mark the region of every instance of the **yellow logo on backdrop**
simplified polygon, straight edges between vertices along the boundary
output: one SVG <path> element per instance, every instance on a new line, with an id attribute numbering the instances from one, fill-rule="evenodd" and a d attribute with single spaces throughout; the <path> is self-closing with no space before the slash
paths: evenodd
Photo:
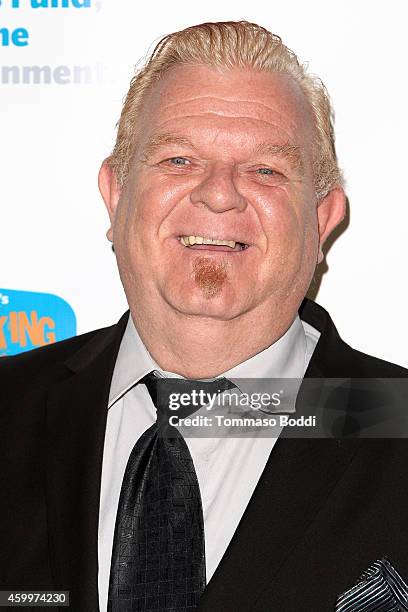
<path id="1" fill-rule="evenodd" d="M 52 294 L 3 289 L 0 288 L 0 357 L 12 355 L 54 343 L 71 337 L 76 334 L 76 318 L 71 306 L 64 300 L 57 296 Z"/>
<path id="2" fill-rule="evenodd" d="M 18 344 L 22 347 L 26 347 L 29 342 L 32 346 L 37 347 L 56 342 L 55 332 L 49 331 L 55 329 L 55 322 L 51 317 L 47 316 L 39 317 L 38 312 L 33 310 L 28 314 L 24 311 L 10 311 L 8 315 L 0 316 L 0 349 L 4 349 L 8 348 L 5 330 L 7 324 L 8 332 L 8 337 L 13 344 Z"/>

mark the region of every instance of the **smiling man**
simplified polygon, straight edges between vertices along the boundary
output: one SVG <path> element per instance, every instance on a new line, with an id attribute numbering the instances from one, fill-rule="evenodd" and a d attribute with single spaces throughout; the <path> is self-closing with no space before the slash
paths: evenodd
<path id="1" fill-rule="evenodd" d="M 159 345 L 161 367 L 194 378 L 216 375 L 272 344 L 289 328 L 314 274 L 320 247 L 345 214 L 345 198 L 338 171 L 325 179 L 332 181 L 327 194 L 317 201 L 314 152 L 317 138 L 312 109 L 298 82 L 290 74 L 245 67 L 226 68 L 195 63 L 191 66 L 180 59 L 144 96 L 143 105 L 134 123 L 132 136 L 126 133 L 126 114 L 139 85 L 136 80 L 128 95 L 121 121 L 116 150 L 102 167 L 100 185 L 113 224 L 108 236 L 114 241 L 118 263 L 134 322 L 145 345 L 155 359 Z M 127 138 L 128 155 L 125 187 L 117 178 L 122 163 L 120 153 Z M 191 340 L 205 337 L 199 351 Z M 320 104 L 324 107 L 327 101 L 320 87 Z M 336 165 L 333 149 L 327 165 Z M 224 37 L 234 36 L 225 26 Z M 326 136 L 330 138 L 330 124 L 326 124 Z"/>
<path id="2" fill-rule="evenodd" d="M 355 426 L 363 407 L 373 414 L 376 398 L 364 388 L 338 385 L 320 410 L 324 380 L 407 379 L 407 370 L 351 349 L 340 338 L 327 312 L 305 297 L 326 240 L 345 215 L 345 194 L 335 151 L 329 99 L 322 83 L 309 75 L 279 37 L 248 21 L 198 25 L 165 37 L 133 79 L 122 111 L 114 153 L 102 163 L 98 183 L 111 220 L 108 238 L 112 241 L 130 309 L 117 325 L 2 361 L 0 372 L 7 399 L 2 408 L 1 447 L 6 454 L 2 469 L 7 508 L 2 511 L 0 588 L 68 590 L 72 609 L 79 612 L 144 610 L 254 611 L 392 610 L 407 601 L 401 576 L 408 576 L 408 545 L 404 519 L 408 510 L 405 440 L 358 440 L 362 430 Z M 326 431 L 328 439 L 291 435 L 280 427 L 265 435 L 243 435 L 232 428 L 204 435 L 168 426 L 169 391 L 184 409 L 183 396 L 212 398 L 180 413 L 183 418 L 199 410 L 201 425 L 209 423 L 214 399 L 228 396 L 233 388 L 243 394 L 257 380 L 303 380 L 295 408 L 302 415 L 306 381 L 317 378 L 310 414 L 340 415 Z M 388 398 L 381 388 L 381 403 L 387 406 Z M 363 571 L 365 579 L 351 590 Z"/>

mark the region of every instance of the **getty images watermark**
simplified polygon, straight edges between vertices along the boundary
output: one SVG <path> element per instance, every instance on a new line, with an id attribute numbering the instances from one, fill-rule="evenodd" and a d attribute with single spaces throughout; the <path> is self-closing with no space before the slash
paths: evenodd
<path id="1" fill-rule="evenodd" d="M 194 389 L 189 392 L 174 392 L 169 394 L 168 404 L 169 410 L 175 414 L 169 414 L 168 421 L 171 426 L 199 428 L 205 427 L 230 428 L 246 428 L 298 426 L 311 427 L 316 426 L 316 416 L 292 418 L 287 414 L 277 414 L 273 416 L 266 416 L 280 410 L 289 409 L 288 398 L 292 397 L 290 404 L 290 412 L 294 411 L 294 396 L 292 388 L 282 389 L 272 392 L 247 392 L 239 390 L 247 386 L 244 381 L 235 382 L 241 387 L 221 393 L 209 392 L 203 389 Z M 179 415 L 184 407 L 193 411 L 192 415 L 183 417 Z"/>
<path id="2" fill-rule="evenodd" d="M 158 392 L 167 410 L 161 418 L 161 435 L 172 436 L 172 428 L 176 428 L 186 437 L 279 437 L 335 438 L 358 437 L 385 438 L 408 438 L 408 379 L 352 378 L 327 378 L 281 379 L 231 379 L 232 388 L 222 389 L 218 392 L 210 391 L 198 380 L 195 388 L 190 387 L 181 393 L 176 381 L 173 388 L 168 378 L 162 389 L 158 385 Z"/>

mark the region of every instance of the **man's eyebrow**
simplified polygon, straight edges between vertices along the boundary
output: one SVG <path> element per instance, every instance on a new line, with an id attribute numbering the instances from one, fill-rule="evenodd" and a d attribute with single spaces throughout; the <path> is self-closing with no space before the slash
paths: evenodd
<path id="1" fill-rule="evenodd" d="M 262 142 L 255 150 L 255 154 L 266 154 L 285 158 L 296 171 L 303 176 L 304 170 L 304 162 L 301 147 L 295 144 L 286 143 L 282 144 L 275 144 L 266 142 Z"/>
<path id="2" fill-rule="evenodd" d="M 276 144 L 268 142 L 264 142 L 256 147 L 255 154 L 264 154 L 281 157 L 285 158 L 294 169 L 302 176 L 304 172 L 304 165 L 302 151 L 298 145 L 288 143 L 280 144 Z M 177 145 L 195 148 L 188 138 L 169 133 L 162 133 L 151 136 L 144 146 L 142 152 L 142 158 L 146 160 L 156 153 L 161 147 L 168 145 Z"/>
<path id="3" fill-rule="evenodd" d="M 163 146 L 168 145 L 172 145 L 187 146 L 193 148 L 192 144 L 187 138 L 168 133 L 163 133 L 154 135 L 150 138 L 144 146 L 142 152 L 142 157 L 146 159 L 150 158 L 155 152 Z"/>

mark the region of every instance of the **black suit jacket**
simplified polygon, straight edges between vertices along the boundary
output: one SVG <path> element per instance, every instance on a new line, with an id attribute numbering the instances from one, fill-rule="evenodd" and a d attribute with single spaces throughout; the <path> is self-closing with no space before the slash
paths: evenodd
<path id="1" fill-rule="evenodd" d="M 338 594 L 349 588 L 372 562 L 387 555 L 402 576 L 408 579 L 408 441 L 404 439 L 306 439 L 286 438 L 283 434 L 277 442 L 230 544 L 201 600 L 198 612 L 297 611 L 323 612 L 333 610 Z M 109 390 L 116 357 L 128 317 L 127 312 L 117 325 L 0 361 L 0 451 L 1 455 L 0 478 L 0 589 L 61 589 L 70 591 L 71 609 L 76 612 L 98 611 L 97 574 L 97 536 L 101 470 Z M 341 340 L 327 312 L 315 303 L 305 299 L 300 310 L 300 317 L 322 332 L 305 377 L 349 378 L 358 377 L 408 378 L 408 370 L 355 351 Z"/>

